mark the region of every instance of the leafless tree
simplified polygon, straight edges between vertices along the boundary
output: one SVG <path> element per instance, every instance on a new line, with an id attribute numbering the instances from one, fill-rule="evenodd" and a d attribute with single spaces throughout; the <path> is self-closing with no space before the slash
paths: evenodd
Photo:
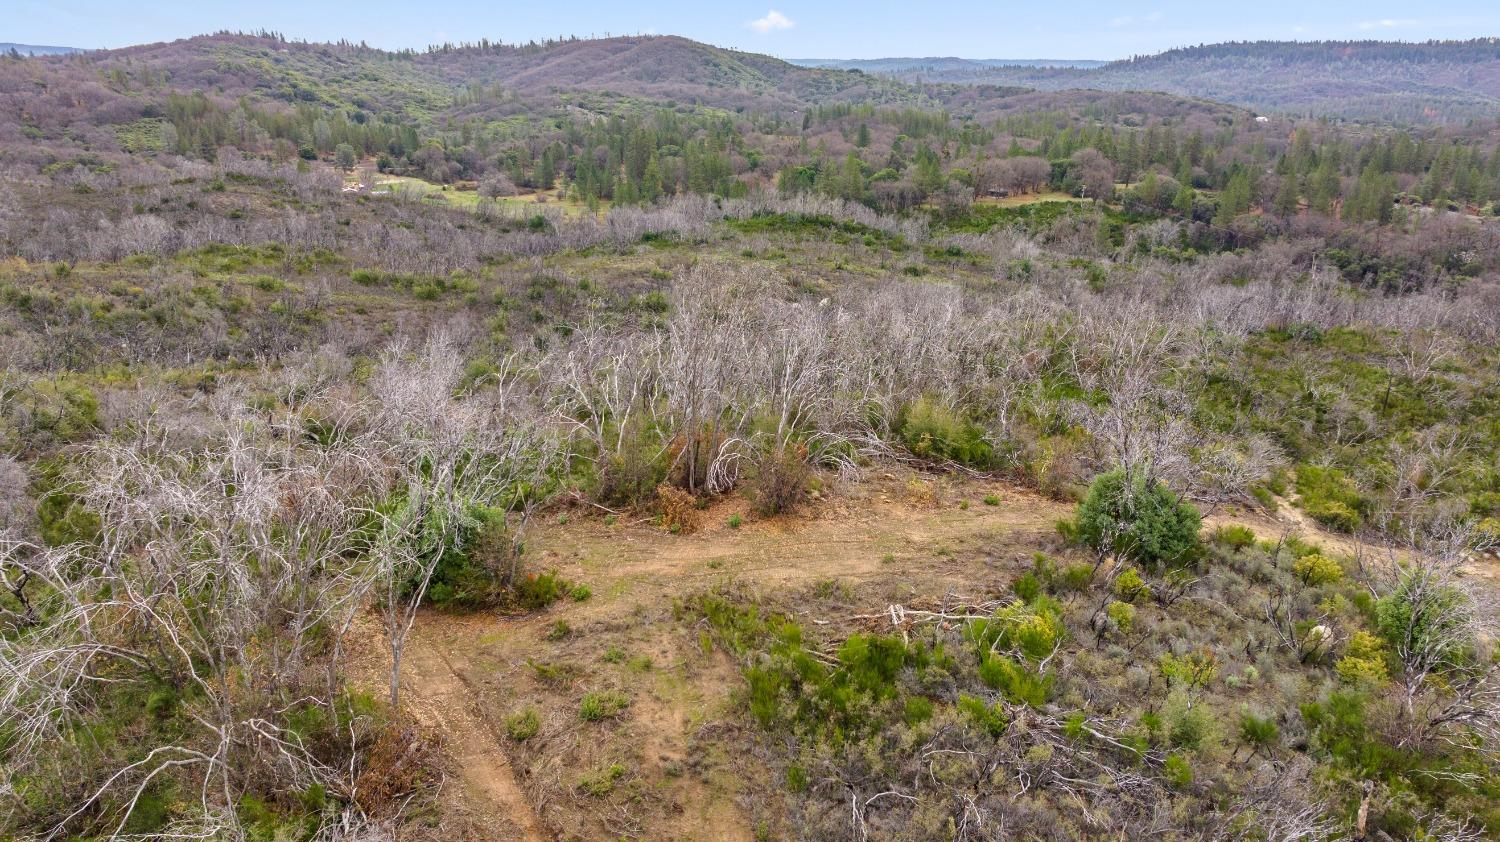
<path id="1" fill-rule="evenodd" d="M 1467 734 L 1482 738 L 1477 743 L 1490 753 L 1500 748 L 1500 664 L 1473 651 L 1492 646 L 1500 627 L 1492 597 L 1462 574 L 1473 552 L 1485 549 L 1484 539 L 1469 521 L 1447 519 L 1408 525 L 1405 540 L 1398 543 L 1387 536 L 1383 563 L 1374 569 L 1372 587 L 1382 601 L 1380 615 L 1382 631 L 1390 641 L 1401 669 L 1396 678 L 1402 689 L 1402 712 L 1407 728 L 1403 742 L 1417 744 L 1436 738 L 1462 741 Z"/>
<path id="2" fill-rule="evenodd" d="M 11 539 L 0 544 L 8 583 L 32 587 L 24 611 L 10 620 L 35 625 L 32 633 L 0 640 L 0 720 L 18 742 L 6 775 L 25 774 L 37 764 L 67 762 L 50 748 L 67 745 L 57 731 L 85 716 L 94 696 L 89 689 L 114 683 L 170 680 L 184 690 L 187 729 L 178 739 L 151 746 L 98 780 L 84 780 L 71 813 L 56 817 L 49 838 L 67 832 L 109 798 L 121 807 L 117 834 L 153 781 L 162 776 L 191 780 L 199 801 L 198 818 L 176 829 L 186 836 L 205 838 L 233 830 L 246 765 L 262 764 L 292 787 L 320 786 L 349 797 L 357 768 L 316 753 L 288 725 L 289 711 L 308 704 L 334 711 L 340 688 L 323 683 L 320 651 L 319 628 L 341 634 L 361 604 L 369 579 L 351 554 L 362 519 L 354 502 L 377 470 L 358 449 L 338 446 L 309 448 L 256 419 L 233 394 L 220 394 L 212 408 L 218 431 L 204 446 L 187 452 L 166 446 L 155 420 L 132 438 L 91 445 L 75 483 L 79 497 L 101 520 L 97 542 L 46 549 Z"/>
<path id="3" fill-rule="evenodd" d="M 447 551 L 463 551 L 463 536 L 478 525 L 475 510 L 482 507 L 504 512 L 514 552 L 535 501 L 522 492 L 523 481 L 541 479 L 557 453 L 510 370 L 503 370 L 498 382 L 464 390 L 462 357 L 448 334 L 436 334 L 418 351 L 397 343 L 383 354 L 371 382 L 370 437 L 388 470 L 389 494 L 387 505 L 369 510 L 382 525 L 369 553 L 379 573 L 382 612 L 391 660 L 389 690 L 392 707 L 399 703 L 400 675 L 405 643 L 438 564 Z"/>

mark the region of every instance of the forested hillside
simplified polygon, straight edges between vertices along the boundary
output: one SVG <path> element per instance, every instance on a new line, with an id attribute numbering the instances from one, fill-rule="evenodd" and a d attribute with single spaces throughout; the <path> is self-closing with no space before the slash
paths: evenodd
<path id="1" fill-rule="evenodd" d="M 0 838 L 47 839 L 425 840 L 700 839 L 706 826 L 733 840 L 1473 840 L 1500 836 L 1500 129 L 1493 118 L 1409 126 L 1273 115 L 1180 94 L 913 84 L 656 37 L 383 51 L 361 45 L 301 43 L 233 33 L 75 56 L 0 59 Z M 1247 46 L 1230 44 L 1179 60 L 1241 62 Z"/>
<path id="2" fill-rule="evenodd" d="M 886 68 L 878 59 L 869 65 L 877 71 L 914 81 L 1025 86 L 1053 91 L 1074 88 L 1165 91 L 1236 104 L 1263 112 L 1411 123 L 1463 123 L 1473 118 L 1491 118 L 1500 102 L 1500 40 L 1486 38 L 1459 42 L 1396 43 L 1390 42 L 1248 42 L 1190 47 L 1119 61 L 1089 69 L 906 62 Z"/>

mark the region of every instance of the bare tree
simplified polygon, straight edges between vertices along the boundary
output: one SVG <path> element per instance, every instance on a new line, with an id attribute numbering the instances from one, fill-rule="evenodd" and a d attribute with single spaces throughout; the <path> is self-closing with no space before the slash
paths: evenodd
<path id="1" fill-rule="evenodd" d="M 155 421 L 130 440 L 101 442 L 89 448 L 75 483 L 80 499 L 101 519 L 96 543 L 44 549 L 15 539 L 0 542 L 7 581 L 30 593 L 23 612 L 9 620 L 34 626 L 32 634 L 0 639 L 0 720 L 17 741 L 6 775 L 24 774 L 38 765 L 68 762 L 59 730 L 86 716 L 96 698 L 90 688 L 121 682 L 148 684 L 166 680 L 183 689 L 187 728 L 172 741 L 144 746 L 142 752 L 96 779 L 81 780 L 72 812 L 55 817 L 49 837 L 67 833 L 109 799 L 118 806 L 119 832 L 152 782 L 163 776 L 192 780 L 200 807 L 197 817 L 175 829 L 185 837 L 205 838 L 234 830 L 244 769 L 256 764 L 297 788 L 318 785 L 350 798 L 358 765 L 317 753 L 288 725 L 289 712 L 306 705 L 334 711 L 340 687 L 321 685 L 323 651 L 320 628 L 343 632 L 367 588 L 367 577 L 351 553 L 361 521 L 355 501 L 375 471 L 361 451 L 341 446 L 310 448 L 258 421 L 231 393 L 214 400 L 215 435 L 192 452 L 167 447 Z"/>
<path id="2" fill-rule="evenodd" d="M 1500 662 L 1474 654 L 1474 648 L 1492 646 L 1500 627 L 1495 608 L 1487 593 L 1474 587 L 1461 573 L 1472 553 L 1486 548 L 1472 522 L 1442 519 L 1408 527 L 1406 540 L 1400 544 L 1387 539 L 1385 562 L 1376 570 L 1372 587 L 1380 598 L 1379 621 L 1381 632 L 1391 644 L 1401 669 L 1396 678 L 1402 689 L 1402 710 L 1407 729 L 1402 743 L 1420 744 L 1434 738 L 1456 740 L 1467 734 L 1482 738 L 1477 743 L 1492 753 L 1500 748 Z"/>
<path id="3" fill-rule="evenodd" d="M 513 558 L 527 519 L 537 501 L 523 491 L 523 482 L 542 479 L 555 453 L 516 381 L 507 374 L 481 389 L 464 390 L 462 358 L 449 335 L 437 334 L 418 352 L 398 343 L 383 354 L 371 382 L 371 444 L 389 468 L 389 496 L 383 505 L 370 510 L 382 525 L 370 549 L 383 591 L 381 605 L 390 656 L 390 703 L 399 703 L 400 675 L 405 643 L 437 567 L 446 552 L 463 550 L 464 535 L 478 525 L 475 510 L 483 506 L 505 512 Z"/>

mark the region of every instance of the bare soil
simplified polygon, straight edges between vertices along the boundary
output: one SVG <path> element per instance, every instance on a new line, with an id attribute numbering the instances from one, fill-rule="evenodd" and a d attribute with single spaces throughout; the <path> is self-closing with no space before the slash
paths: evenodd
<path id="1" fill-rule="evenodd" d="M 770 808 L 750 795 L 769 773 L 762 759 L 725 749 L 744 721 L 736 711 L 737 668 L 673 611 L 682 599 L 717 588 L 761 596 L 810 622 L 845 618 L 893 604 L 1001 594 L 1038 552 L 1060 549 L 1054 526 L 1073 506 L 1005 483 L 880 472 L 832 493 L 796 516 L 756 520 L 741 497 L 710 504 L 693 534 L 674 536 L 641 521 L 608 524 L 601 513 L 581 506 L 553 516 L 529 536 L 532 569 L 552 569 L 592 590 L 586 601 L 565 600 L 531 617 L 422 615 L 413 633 L 403 693 L 418 718 L 440 733 L 458 782 L 444 796 L 449 806 L 477 820 L 483 838 L 499 840 L 667 839 L 750 840 L 774 821 Z M 1276 514 L 1236 512 L 1213 515 L 1208 526 L 1239 522 L 1272 541 L 1289 530 L 1345 555 L 1358 549 L 1348 537 L 1327 534 L 1287 505 Z M 578 711 L 586 693 L 621 692 L 631 701 L 623 711 L 600 721 L 583 721 Z M 530 708 L 542 718 L 540 733 L 521 741 L 507 735 L 506 717 Z"/>

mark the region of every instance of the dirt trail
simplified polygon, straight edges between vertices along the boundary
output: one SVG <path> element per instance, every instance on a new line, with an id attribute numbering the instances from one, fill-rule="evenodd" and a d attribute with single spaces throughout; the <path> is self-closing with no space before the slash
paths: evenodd
<path id="1" fill-rule="evenodd" d="M 550 839 L 519 782 L 492 727 L 475 704 L 476 695 L 450 664 L 437 633 L 446 623 L 430 621 L 437 615 L 430 615 L 415 629 L 407 648 L 403 681 L 406 705 L 421 722 L 441 734 L 445 748 L 456 764 L 460 779 L 466 790 L 466 802 L 483 820 L 488 838 L 505 842 L 543 842 Z"/>

